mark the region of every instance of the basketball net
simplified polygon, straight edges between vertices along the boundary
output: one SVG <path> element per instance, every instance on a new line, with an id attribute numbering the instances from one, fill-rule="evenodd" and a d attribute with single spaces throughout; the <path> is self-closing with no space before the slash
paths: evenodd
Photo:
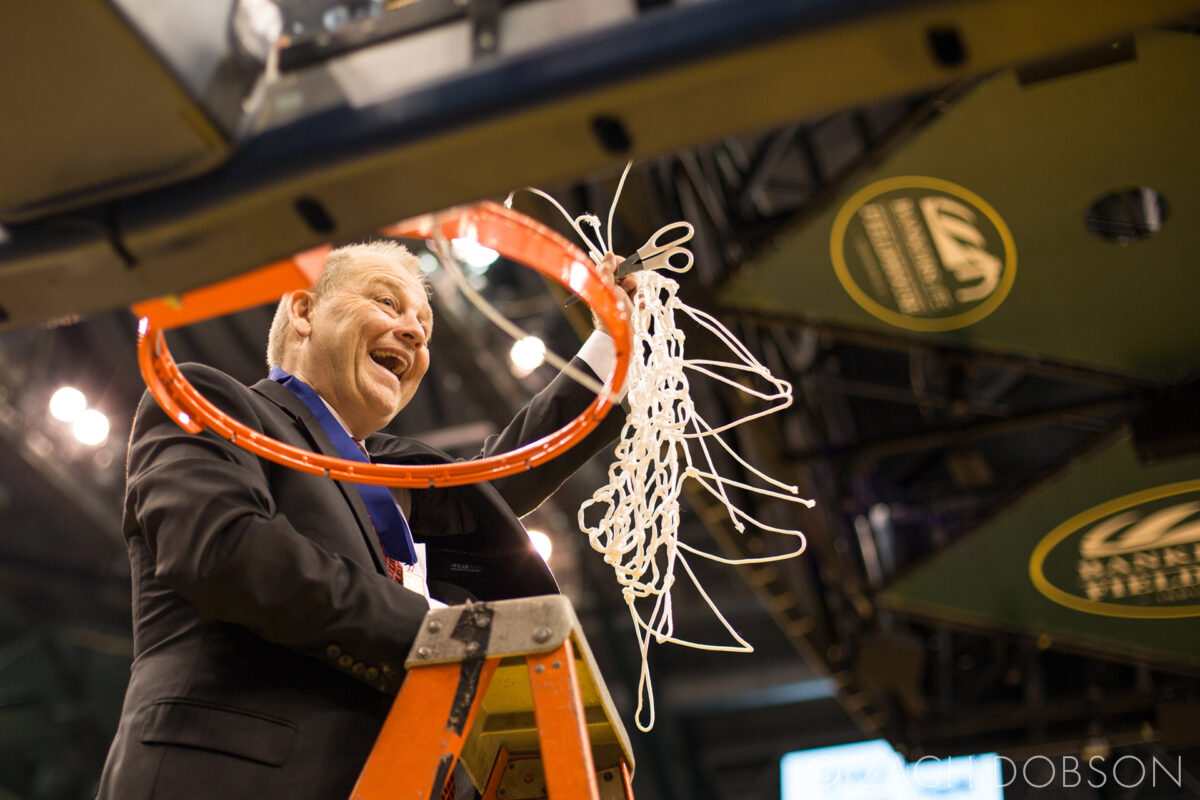
<path id="1" fill-rule="evenodd" d="M 650 731 L 655 721 L 654 692 L 647 662 L 651 643 L 669 643 L 710 651 L 753 652 L 753 647 L 730 624 L 700 582 L 688 560 L 688 555 L 730 565 L 765 563 L 798 556 L 807 545 L 802 531 L 772 526 L 742 510 L 730 496 L 729 489 L 811 507 L 815 502 L 798 496 L 798 488 L 771 477 L 747 462 L 724 438 L 734 428 L 791 406 L 792 386 L 774 375 L 714 316 L 685 304 L 678 296 L 679 283 L 661 272 L 641 271 L 633 303 L 633 356 L 626 385 L 629 410 L 605 484 L 579 507 L 578 521 L 590 544 L 614 570 L 635 628 L 641 659 L 635 722 L 641 731 Z M 795 538 L 795 545 L 782 554 L 745 558 L 725 558 L 679 540 L 680 490 L 689 479 L 719 501 L 736 531 L 744 533 L 747 526 Z M 722 643 L 695 642 L 675 635 L 672 598 L 677 568 L 681 568 L 733 641 Z M 711 425 L 698 410 L 691 395 L 691 381 L 712 380 L 756 398 L 764 407 L 718 426 Z M 598 218 L 588 213 L 574 218 L 552 197 L 538 189 L 526 189 L 555 205 L 583 241 L 597 265 L 612 248 L 612 218 L 631 164 L 622 173 L 609 213 L 606 239 Z M 470 301 L 516 339 L 526 335 L 469 286 L 445 239 L 434 248 Z M 686 333 L 676 325 L 682 316 L 713 336 L 729 352 L 729 360 L 687 358 L 685 351 Z M 753 485 L 720 475 L 715 462 L 728 458 L 767 485 Z M 589 525 L 585 517 L 592 508 L 602 511 L 598 522 Z M 572 376 L 592 389 L 600 388 L 590 376 Z M 664 270 L 683 272 L 691 268 L 691 257 L 685 267 L 666 263 Z M 567 362 L 549 353 L 546 359 L 561 369 Z"/>
<path id="2" fill-rule="evenodd" d="M 763 473 L 741 457 L 722 435 L 745 422 L 786 409 L 792 401 L 790 384 L 774 377 L 717 319 L 680 301 L 677 281 L 653 271 L 641 274 L 635 298 L 634 355 L 629 374 L 628 413 L 608 474 L 610 480 L 581 505 L 577 518 L 591 545 L 614 570 L 635 627 L 641 658 L 635 723 L 643 732 L 652 729 L 655 717 L 653 687 L 648 668 L 649 644 L 666 642 L 712 651 L 753 652 L 753 648 L 729 623 L 699 581 L 686 556 L 691 555 L 730 565 L 774 562 L 799 555 L 806 546 L 801 531 L 774 527 L 741 510 L 729 496 L 729 488 L 813 507 L 813 501 L 795 496 L 798 490 Z M 734 560 L 709 553 L 679 539 L 680 493 L 686 480 L 691 480 L 722 503 L 734 528 L 741 534 L 749 526 L 797 538 L 795 546 L 783 554 Z M 700 643 L 675 636 L 672 594 L 679 566 L 732 639 L 733 643 Z M 692 379 L 713 379 L 766 402 L 768 407 L 715 428 L 702 417 L 691 396 Z M 726 345 L 734 361 L 689 359 L 684 355 L 685 333 L 675 325 L 677 313 L 686 316 Z M 781 492 L 723 477 L 713 461 L 715 448 Z M 759 391 L 725 373 L 757 376 L 772 388 Z M 590 526 L 584 516 L 593 506 L 602 509 L 601 520 Z"/>

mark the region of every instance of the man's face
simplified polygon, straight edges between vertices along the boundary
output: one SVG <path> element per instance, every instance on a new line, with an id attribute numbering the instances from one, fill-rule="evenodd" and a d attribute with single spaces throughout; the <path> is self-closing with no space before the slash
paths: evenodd
<path id="1" fill-rule="evenodd" d="M 336 409 L 356 439 L 383 428 L 411 399 L 429 365 L 428 342 L 432 326 L 432 312 L 421 280 L 403 267 L 381 257 L 370 257 L 351 267 L 339 285 L 324 297 L 293 300 L 293 324 L 299 316 L 299 355 L 294 372 Z"/>

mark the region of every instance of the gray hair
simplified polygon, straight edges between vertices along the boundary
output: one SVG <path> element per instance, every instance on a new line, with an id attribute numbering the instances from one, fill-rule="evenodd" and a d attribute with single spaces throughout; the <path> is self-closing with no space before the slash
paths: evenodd
<path id="1" fill-rule="evenodd" d="M 381 259 L 391 262 L 420 278 L 423 286 L 427 284 L 418 259 L 405 246 L 389 240 L 375 240 L 341 247 L 333 250 L 328 254 L 324 268 L 311 290 L 314 296 L 319 299 L 337 291 L 346 278 L 365 262 L 375 262 Z M 268 367 L 281 366 L 285 352 L 293 337 L 290 327 L 288 305 L 292 296 L 290 292 L 282 297 L 278 305 L 269 331 L 266 355 Z"/>

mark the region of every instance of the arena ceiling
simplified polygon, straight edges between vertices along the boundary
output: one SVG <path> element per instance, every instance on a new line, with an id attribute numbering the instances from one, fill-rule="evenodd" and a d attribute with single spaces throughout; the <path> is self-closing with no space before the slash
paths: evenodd
<path id="1" fill-rule="evenodd" d="M 686 301 L 720 316 L 769 368 L 795 385 L 795 406 L 737 435 L 739 453 L 818 500 L 813 512 L 740 497 L 761 518 L 806 531 L 810 547 L 800 559 L 739 569 L 708 564 L 699 577 L 755 654 L 713 654 L 662 646 L 652 651 L 659 720 L 649 735 L 632 729 L 639 657 L 613 575 L 575 529 L 576 508 L 605 478 L 601 458 L 526 522 L 552 534 L 552 565 L 579 612 L 638 754 L 639 798 L 778 798 L 778 757 L 791 750 L 882 737 L 909 757 L 1000 751 L 1014 758 L 1087 752 L 1184 759 L 1186 780 L 1138 796 L 1197 797 L 1200 664 L 1191 495 L 1197 492 L 1196 210 L 1199 206 L 1197 3 L 857 2 L 417 2 L 388 4 L 300 2 L 281 2 L 290 39 L 267 66 L 250 39 L 231 34 L 231 5 L 75 0 L 67 15 L 36 3 L 3 12 L 0 95 L 15 120 L 0 135 L 0 604 L 0 798 L 90 798 L 115 723 L 129 666 L 128 568 L 119 531 L 124 438 L 141 390 L 131 303 L 204 286 L 327 241 L 353 241 L 396 219 L 536 184 L 577 213 L 606 211 L 625 159 L 635 161 L 616 219 L 617 250 L 628 253 L 668 221 L 692 221 L 697 265 L 681 286 Z M 549 377 L 545 370 L 516 379 L 505 361 L 509 342 L 433 273 L 438 333 L 423 391 L 392 428 L 466 455 Z M 589 321 L 530 270 L 501 260 L 478 279 L 494 303 L 561 353 L 572 353 Z M 268 306 L 170 331 L 174 357 L 214 364 L 248 383 L 261 376 Z M 691 491 L 680 533 L 685 540 L 732 556 L 769 554 L 780 542 L 734 531 L 707 494 Z M 77 385 L 114 425 L 105 445 L 84 447 L 46 413 L 51 391 Z M 679 629 L 713 641 L 723 632 L 686 586 L 675 603 Z M 713 421 L 745 412 L 737 393 L 697 384 L 696 402 Z M 517 208 L 560 227 L 546 207 L 521 194 Z M 696 334 L 688 343 L 704 354 L 715 345 Z"/>

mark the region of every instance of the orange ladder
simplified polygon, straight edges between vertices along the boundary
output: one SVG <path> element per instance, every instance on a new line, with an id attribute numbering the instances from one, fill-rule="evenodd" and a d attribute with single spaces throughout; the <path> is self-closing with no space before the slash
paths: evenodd
<path id="1" fill-rule="evenodd" d="M 429 611 L 406 662 L 407 676 L 353 790 L 350 800 L 438 800 L 459 760 L 486 800 L 633 800 L 631 780 L 634 763 L 627 733 L 621 723 L 569 601 L 556 595 L 448 607 Z"/>

